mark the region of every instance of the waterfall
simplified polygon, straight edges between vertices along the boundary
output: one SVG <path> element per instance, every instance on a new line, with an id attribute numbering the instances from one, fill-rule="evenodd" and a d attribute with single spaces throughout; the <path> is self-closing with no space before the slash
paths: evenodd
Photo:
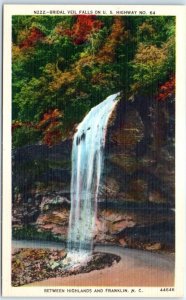
<path id="1" fill-rule="evenodd" d="M 85 257 L 86 257 L 92 253 L 94 229 L 97 211 L 97 202 L 98 192 L 103 165 L 104 151 L 106 133 L 108 120 L 115 106 L 116 106 L 119 93 L 117 93 L 106 98 L 103 102 L 92 108 L 79 125 L 73 139 L 72 156 L 71 194 L 71 205 L 68 236 L 68 255 L 72 260 L 76 261 Z"/>

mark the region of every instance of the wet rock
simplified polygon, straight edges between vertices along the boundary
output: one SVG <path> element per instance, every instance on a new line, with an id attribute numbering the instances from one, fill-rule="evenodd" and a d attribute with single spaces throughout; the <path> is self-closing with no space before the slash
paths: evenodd
<path id="1" fill-rule="evenodd" d="M 154 244 L 146 246 L 146 248 L 144 249 L 151 251 L 156 251 L 161 249 L 161 244 L 159 243 L 154 243 Z"/>
<path id="2" fill-rule="evenodd" d="M 40 214 L 36 222 L 36 228 L 41 232 L 46 232 L 50 231 L 54 236 L 61 236 L 65 237 L 67 236 L 68 226 L 69 214 L 69 210 L 67 209 L 61 209 L 57 211 L 52 211 L 50 210 L 47 212 Z"/>
<path id="3" fill-rule="evenodd" d="M 59 196 L 58 194 L 57 196 L 47 197 L 43 197 L 41 202 L 40 207 L 41 212 L 53 209 L 60 206 L 60 207 L 64 206 L 62 207 L 69 207 L 70 203 L 70 202 L 67 198 Z"/>
<path id="4" fill-rule="evenodd" d="M 120 240 L 119 238 L 119 244 L 124 247 L 128 245 L 127 244 L 125 240 L 126 239 L 121 238 Z"/>
<path id="5" fill-rule="evenodd" d="M 140 179 L 138 178 L 136 179 L 131 181 L 128 186 L 128 192 L 132 198 L 133 199 L 136 201 L 140 201 L 145 202 L 143 201 L 148 200 L 148 183 L 144 179 Z"/>
<path id="6" fill-rule="evenodd" d="M 175 232 L 174 223 L 170 221 L 166 221 L 160 223 L 148 225 L 149 226 L 135 226 L 132 228 L 127 228 L 122 231 L 118 234 L 119 239 L 123 238 L 126 242 L 129 247 L 133 248 L 150 250 L 153 251 L 162 249 L 166 249 L 172 251 L 174 251 L 175 240 Z"/>
<path id="7" fill-rule="evenodd" d="M 158 191 L 151 191 L 150 193 L 149 191 L 149 196 L 148 198 L 150 202 L 157 203 L 165 203 L 167 202 L 165 197 Z"/>
<path id="8" fill-rule="evenodd" d="M 114 130 L 110 136 L 110 142 L 112 142 L 119 147 L 122 147 L 126 151 L 130 149 L 135 149 L 136 145 L 141 141 L 144 135 L 144 126 L 138 112 L 137 111 L 133 109 L 132 111 L 131 109 L 126 112 L 128 113 L 123 116 L 124 117 L 118 129 Z"/>
<path id="9" fill-rule="evenodd" d="M 116 180 L 113 178 L 110 177 L 108 178 L 100 185 L 99 190 L 99 199 L 105 198 L 105 195 L 111 199 L 112 198 L 116 198 L 118 194 L 119 190 L 119 186 L 117 180 Z"/>
<path id="10" fill-rule="evenodd" d="M 144 99 L 145 96 L 135 95 L 132 101 L 127 101 L 123 98 L 118 103 L 109 121 L 106 138 L 104 167 L 101 185 L 99 189 L 98 206 L 98 218 L 94 234 L 94 241 L 101 243 L 116 243 L 125 246 L 125 242 L 128 247 L 144 249 L 160 243 L 162 248 L 174 249 L 174 214 L 170 212 L 170 207 L 174 208 L 175 196 L 174 121 L 174 102 L 158 104 L 150 97 Z M 18 232 L 32 224 L 39 233 L 50 233 L 50 236 L 66 239 L 68 227 L 70 203 L 71 154 L 74 129 L 71 136 L 59 145 L 48 147 L 44 145 L 29 145 L 13 151 L 13 185 L 12 226 Z M 163 224 L 169 224 L 162 229 Z"/>

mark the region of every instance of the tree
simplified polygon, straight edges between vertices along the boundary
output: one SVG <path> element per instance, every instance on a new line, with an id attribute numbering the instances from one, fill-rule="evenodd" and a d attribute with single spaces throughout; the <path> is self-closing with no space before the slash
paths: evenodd
<path id="1" fill-rule="evenodd" d="M 13 60 L 12 67 L 12 82 L 13 124 L 16 122 L 24 124 L 12 132 L 14 140 L 15 132 L 20 135 L 29 128 L 25 125 L 29 121 L 38 134 L 36 140 L 39 138 L 42 143 L 52 144 L 67 136 L 76 123 L 80 122 L 87 112 L 94 106 L 102 101 L 110 94 L 121 91 L 129 98 L 136 93 L 157 95 L 161 86 L 173 78 L 175 71 L 175 18 L 168 16 L 149 16 L 135 17 L 79 15 L 80 16 L 12 16 L 12 56 Z M 48 113 L 52 115 L 57 110 L 63 117 L 50 122 L 48 130 L 40 125 Z M 160 94 L 167 94 L 161 90 Z"/>

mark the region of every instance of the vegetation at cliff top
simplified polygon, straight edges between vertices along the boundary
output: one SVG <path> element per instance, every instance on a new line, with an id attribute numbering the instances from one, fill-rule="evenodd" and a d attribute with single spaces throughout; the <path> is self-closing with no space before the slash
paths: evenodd
<path id="1" fill-rule="evenodd" d="M 122 91 L 127 99 L 136 94 L 148 95 L 154 95 L 155 101 L 168 101 L 175 91 L 175 18 L 168 16 L 127 17 L 113 16 L 81 16 L 13 16 L 12 21 L 12 100 L 13 106 L 12 117 L 13 147 L 19 147 L 26 144 L 41 142 L 50 146 L 59 142 L 71 133 L 74 127 L 92 107 L 102 101 L 109 95 L 118 91 Z"/>

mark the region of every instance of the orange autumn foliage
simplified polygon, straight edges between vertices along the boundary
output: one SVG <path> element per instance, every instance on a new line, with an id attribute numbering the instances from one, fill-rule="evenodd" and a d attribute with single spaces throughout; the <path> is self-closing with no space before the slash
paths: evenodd
<path id="1" fill-rule="evenodd" d="M 35 124 L 31 122 L 28 122 L 14 121 L 12 125 L 12 131 L 13 131 L 18 128 L 23 128 L 27 127 L 28 128 L 32 128 L 39 132 L 43 133 L 43 143 L 49 146 L 55 145 L 55 144 L 59 143 L 62 139 L 61 124 L 62 126 L 61 118 L 63 117 L 63 113 L 62 113 L 57 109 L 53 109 L 55 110 L 50 110 L 44 114 L 41 120 L 38 124 Z"/>
<path id="2" fill-rule="evenodd" d="M 56 121 L 57 120 L 58 120 L 63 117 L 63 113 L 62 113 L 57 109 L 53 109 L 55 110 L 49 110 L 49 112 L 44 113 L 42 120 L 39 122 L 38 127 L 40 127 L 40 128 L 44 126 L 44 127 L 52 122 Z"/>
<path id="3" fill-rule="evenodd" d="M 110 35 L 107 38 L 104 45 L 98 54 L 97 58 L 96 59 L 97 62 L 102 64 L 112 62 L 115 56 L 115 51 L 118 43 L 124 36 L 124 26 L 123 21 L 121 17 L 115 17 L 114 20 L 114 22 L 112 26 Z"/>
<path id="4" fill-rule="evenodd" d="M 49 145 L 47 146 L 51 146 L 60 142 L 62 139 L 61 124 L 62 126 L 61 118 L 63 117 L 63 113 L 58 110 L 59 109 L 53 109 L 55 110 L 50 110 L 44 114 L 42 120 L 39 122 L 38 127 L 38 128 L 42 129 L 43 133 L 43 143 Z"/>
<path id="5" fill-rule="evenodd" d="M 70 84 L 79 78 L 83 77 L 82 73 L 82 69 L 86 66 L 92 67 L 96 63 L 101 65 L 106 63 L 110 63 L 114 61 L 115 53 L 118 44 L 123 38 L 127 38 L 128 32 L 124 30 L 124 26 L 123 21 L 121 17 L 115 17 L 112 25 L 110 34 L 108 36 L 104 45 L 100 50 L 97 55 L 93 57 L 89 54 L 82 56 L 76 63 L 71 65 L 71 67 L 68 71 L 62 72 L 53 68 L 52 75 L 54 80 L 50 84 L 50 90 L 56 90 L 63 86 Z M 92 81 L 98 82 L 94 75 Z M 104 74 L 102 74 L 102 79 L 105 80 Z M 82 25 L 84 21 L 78 24 L 78 26 Z M 80 30 L 80 27 L 78 27 L 81 32 L 84 27 Z M 87 16 L 86 18 L 81 20 L 87 20 Z M 78 16 L 81 17 L 83 16 Z M 96 27 L 97 28 L 100 26 Z"/>
<path id="6" fill-rule="evenodd" d="M 13 121 L 12 126 L 12 131 L 13 131 L 18 128 L 20 128 L 24 126 L 25 127 L 33 127 L 34 129 L 35 125 L 31 122 L 23 122 L 16 120 L 17 121 Z"/>

